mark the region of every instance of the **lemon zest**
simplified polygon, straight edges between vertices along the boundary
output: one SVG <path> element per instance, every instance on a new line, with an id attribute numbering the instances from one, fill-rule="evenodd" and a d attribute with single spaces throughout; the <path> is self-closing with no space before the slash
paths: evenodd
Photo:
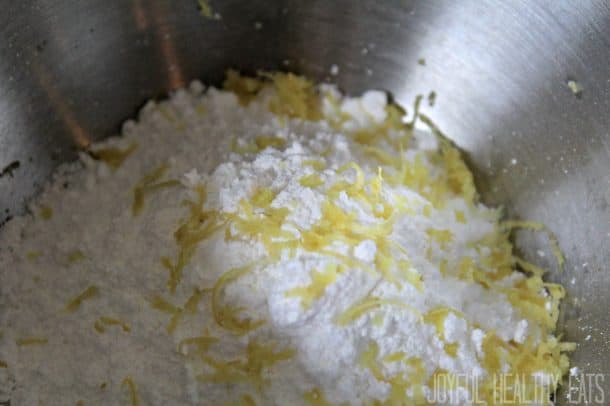
<path id="1" fill-rule="evenodd" d="M 134 187 L 133 192 L 132 215 L 137 216 L 141 213 L 144 207 L 144 200 L 147 195 L 161 189 L 179 186 L 180 182 L 173 180 L 155 183 L 162 178 L 168 168 L 167 164 L 162 164 L 149 173 L 143 176 L 143 177 Z"/>
<path id="2" fill-rule="evenodd" d="M 190 214 L 187 220 L 182 223 L 174 233 L 174 237 L 179 248 L 177 258 L 173 261 L 168 257 L 161 257 L 161 265 L 168 270 L 169 274 L 167 285 L 171 293 L 174 293 L 182 278 L 182 274 L 184 269 L 195 253 L 198 245 L 203 241 L 209 238 L 218 231 L 225 226 L 226 221 L 216 211 L 207 211 L 203 209 L 205 203 L 207 199 L 206 188 L 202 185 L 198 185 L 195 189 L 197 196 L 197 201 L 187 201 L 190 208 Z"/>
<path id="3" fill-rule="evenodd" d="M 407 310 L 421 320 L 422 316 L 418 310 L 408 304 L 396 299 L 384 299 L 376 297 L 367 297 L 358 303 L 352 306 L 340 314 L 334 321 L 339 325 L 344 326 L 356 320 L 366 313 L 382 306 L 387 305 L 402 308 Z"/>
<path id="4" fill-rule="evenodd" d="M 81 305 L 85 301 L 93 298 L 99 294 L 99 288 L 96 286 L 89 286 L 81 293 L 73 299 L 69 301 L 66 306 L 65 310 L 70 313 L 75 312 Z"/>
<path id="5" fill-rule="evenodd" d="M 48 340 L 47 338 L 39 337 L 27 337 L 23 338 L 20 338 L 16 339 L 16 344 L 19 348 L 20 347 L 39 345 L 44 345 L 48 344 Z"/>
<path id="6" fill-rule="evenodd" d="M 223 88 L 234 93 L 238 98 L 239 102 L 242 106 L 246 106 L 255 98 L 257 94 L 265 85 L 263 81 L 259 79 L 245 76 L 243 76 L 237 71 L 229 68 L 226 72 L 226 77 L 223 83 Z"/>
<path id="7" fill-rule="evenodd" d="M 232 269 L 224 273 L 216 282 L 212 291 L 212 299 L 211 303 L 213 316 L 218 325 L 238 335 L 243 335 L 265 324 L 264 320 L 255 321 L 244 319 L 238 319 L 237 314 L 243 309 L 230 307 L 221 306 L 220 301 L 220 296 L 226 286 L 253 271 L 257 264 L 250 264 L 245 266 Z"/>
<path id="8" fill-rule="evenodd" d="M 43 253 L 38 251 L 30 251 L 26 253 L 26 256 L 28 260 L 33 261 L 37 259 L 43 255 Z"/>
<path id="9" fill-rule="evenodd" d="M 321 171 L 325 169 L 326 165 L 325 161 L 316 159 L 309 159 L 311 160 L 306 160 L 302 162 L 303 167 L 310 167 L 317 171 Z"/>
<path id="10" fill-rule="evenodd" d="M 89 155 L 93 158 L 104 162 L 114 170 L 118 169 L 129 156 L 136 150 L 138 146 L 137 142 L 133 141 L 126 149 L 122 149 L 115 147 L 110 147 L 98 149 L 93 150 L 89 151 Z"/>
<path id="11" fill-rule="evenodd" d="M 377 358 L 379 354 L 379 348 L 378 344 L 374 341 L 370 341 L 367 349 L 361 353 L 361 356 L 359 361 L 359 365 L 364 368 L 368 368 L 376 379 L 384 382 L 385 378 L 378 363 L 377 362 Z"/>
<path id="12" fill-rule="evenodd" d="M 438 335 L 442 338 L 444 337 L 444 324 L 445 320 L 449 314 L 453 313 L 456 317 L 464 318 L 464 314 L 457 310 L 449 307 L 441 306 L 428 311 L 423 317 L 423 320 L 425 323 L 434 325 L 436 329 Z"/>
<path id="13" fill-rule="evenodd" d="M 44 205 L 42 205 L 39 207 L 39 211 L 40 217 L 44 220 L 49 220 L 52 218 L 53 214 L 53 212 L 52 208 Z"/>
<path id="14" fill-rule="evenodd" d="M 534 231 L 540 231 L 545 232 L 549 241 L 551 247 L 551 251 L 555 258 L 560 272 L 563 271 L 565 263 L 565 257 L 559 245 L 558 240 L 554 233 L 541 223 L 530 221 L 509 220 L 501 223 L 501 227 L 508 230 L 523 229 Z"/>
<path id="15" fill-rule="evenodd" d="M 389 363 L 395 362 L 399 362 L 404 360 L 408 357 L 406 353 L 402 351 L 398 351 L 398 352 L 391 353 L 385 356 L 382 360 Z"/>
<path id="16" fill-rule="evenodd" d="M 466 224 L 466 220 L 465 213 L 461 210 L 455 210 L 454 215 L 455 215 L 455 219 L 458 223 L 465 224 Z"/>
<path id="17" fill-rule="evenodd" d="M 296 287 L 287 291 L 285 294 L 286 297 L 301 297 L 301 305 L 304 310 L 310 308 L 312 303 L 322 297 L 328 286 L 335 282 L 338 275 L 341 271 L 338 265 L 330 264 L 326 266 L 325 271 L 319 272 L 314 269 L 311 272 L 311 283 L 308 285 L 300 287 Z"/>
<path id="18" fill-rule="evenodd" d="M 128 376 L 122 381 L 121 386 L 125 386 L 128 388 L 130 396 L 132 406 L 138 406 L 139 404 L 139 400 L 137 392 L 136 384 L 134 382 L 131 377 Z"/>
<path id="19" fill-rule="evenodd" d="M 453 235 L 451 231 L 446 229 L 439 229 L 427 228 L 426 232 L 430 239 L 434 240 L 442 249 L 446 249 L 447 245 L 453 241 Z"/>
<path id="20" fill-rule="evenodd" d="M 275 346 L 271 343 L 267 344 L 261 343 L 255 340 L 249 340 L 246 351 L 246 360 L 239 359 L 227 362 L 221 361 L 208 356 L 203 356 L 202 359 L 216 371 L 211 374 L 202 374 L 197 376 L 198 380 L 203 382 L 226 383 L 250 382 L 260 391 L 267 382 L 263 373 L 277 363 L 291 359 L 296 352 L 292 349 L 286 349 L 279 351 L 275 351 Z"/>
<path id="21" fill-rule="evenodd" d="M 299 184 L 302 186 L 312 188 L 316 188 L 323 185 L 325 183 L 322 179 L 318 174 L 314 173 L 303 177 L 299 179 Z"/>
<path id="22" fill-rule="evenodd" d="M 82 251 L 78 250 L 73 250 L 75 251 L 70 252 L 68 256 L 68 262 L 73 263 L 75 263 L 83 260 L 87 258 L 86 257 L 84 253 Z"/>
<path id="23" fill-rule="evenodd" d="M 197 337 L 191 337 L 180 340 L 178 344 L 178 350 L 180 353 L 184 353 L 188 347 L 195 347 L 197 354 L 202 355 L 206 353 L 211 346 L 221 341 L 217 337 L 203 336 L 199 336 Z"/>
<path id="24" fill-rule="evenodd" d="M 276 73 L 269 76 L 272 82 L 275 92 L 274 96 L 269 103 L 269 110 L 277 115 L 316 121 L 322 117 L 319 98 L 313 83 L 302 77 L 289 73 Z"/>
<path id="25" fill-rule="evenodd" d="M 94 329 L 100 333 L 105 333 L 105 326 L 118 326 L 125 332 L 131 332 L 131 327 L 127 323 L 122 321 L 118 319 L 105 316 L 101 316 L 94 324 Z"/>
<path id="26" fill-rule="evenodd" d="M 197 307 L 202 298 L 204 291 L 199 289 L 194 289 L 193 292 L 182 307 L 179 307 L 170 303 L 161 297 L 159 296 L 154 296 L 148 300 L 151 307 L 172 316 L 166 328 L 167 334 L 173 334 L 178 325 L 178 324 L 185 314 L 195 314 L 197 310 Z"/>

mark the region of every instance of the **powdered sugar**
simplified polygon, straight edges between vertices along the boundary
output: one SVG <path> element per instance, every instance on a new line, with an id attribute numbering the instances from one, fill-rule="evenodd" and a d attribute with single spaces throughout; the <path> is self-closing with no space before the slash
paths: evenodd
<path id="1" fill-rule="evenodd" d="M 248 398 L 260 404 L 306 404 L 307 393 L 320 393 L 329 403 L 363 404 L 374 399 L 388 400 L 397 384 L 389 378 L 412 376 L 402 395 L 414 397 L 420 389 L 427 393 L 433 390 L 425 383 L 435 371 L 483 376 L 484 341 L 491 331 L 502 340 L 524 343 L 528 337 L 538 341 L 543 330 L 512 304 L 507 295 L 476 280 L 446 270 L 461 269 L 486 275 L 495 271 L 488 261 L 490 247 L 480 242 L 497 230 L 498 213 L 457 194 L 443 197 L 443 204 L 433 201 L 432 184 L 418 188 L 391 181 L 396 174 L 382 167 L 350 133 L 382 127 L 388 118 L 387 96 L 372 90 L 357 98 L 344 98 L 332 87 L 322 86 L 324 121 L 289 119 L 270 113 L 267 106 L 274 93 L 266 88 L 244 108 L 234 94 L 194 83 L 188 91 L 178 91 L 168 102 L 146 104 L 136 122 L 125 123 L 123 137 L 108 140 L 93 149 L 138 147 L 116 170 L 83 154 L 84 172 L 67 165 L 31 209 L 36 215 L 44 205 L 54 213 L 47 222 L 34 215 L 13 220 L 0 233 L 2 276 L 2 328 L 6 337 L 0 343 L 0 356 L 10 367 L 0 375 L 1 390 L 13 379 L 18 383 L 9 393 L 15 404 L 63 404 L 83 399 L 88 403 L 114 403 L 126 396 L 119 382 L 128 375 L 138 384 L 140 395 L 147 404 L 216 404 Z M 180 259 L 180 226 L 196 212 L 198 226 L 218 221 L 220 231 L 200 239 L 186 262 L 174 295 L 167 293 L 167 269 Z M 427 133 L 392 127 L 387 134 L 412 139 L 399 158 L 418 175 L 417 162 L 433 175 L 445 170 L 424 154 L 439 147 L 436 137 Z M 167 168 L 157 182 L 179 180 L 181 185 L 158 189 L 145 195 L 142 214 L 132 215 L 132 188 L 161 164 Z M 96 333 L 92 326 L 97 317 L 110 315 L 130 323 L 131 332 Z M 89 285 L 99 287 L 99 296 L 82 303 L 78 313 L 68 316 L 61 312 L 67 301 Z M 48 336 L 49 344 L 43 348 L 17 348 L 14 341 L 22 336 Z M 169 315 L 149 304 L 157 295 L 181 310 Z M 497 286 L 516 287 L 525 277 L 512 272 L 497 281 Z M 218 281 L 240 268 L 245 270 L 221 286 Z M 368 350 L 375 354 L 370 365 L 362 360 Z M 383 360 L 404 353 L 403 363 Z M 82 260 L 70 261 L 74 251 L 82 252 Z M 460 388 L 459 396 L 464 402 L 470 392 Z M 105 391 L 98 390 L 102 381 L 111 383 Z M 437 326 L 434 312 L 444 312 Z M 196 203 L 205 188 L 205 202 Z M 193 337 L 208 343 L 192 345 Z M 195 308 L 186 305 L 196 295 Z M 340 126 L 330 123 L 343 116 Z"/>

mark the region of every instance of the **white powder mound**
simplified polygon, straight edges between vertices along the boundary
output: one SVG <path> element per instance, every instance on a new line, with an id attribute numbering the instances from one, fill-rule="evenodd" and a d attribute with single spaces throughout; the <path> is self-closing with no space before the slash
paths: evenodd
<path id="1" fill-rule="evenodd" d="M 534 302 L 525 306 L 556 309 L 558 294 L 537 295 L 549 286 L 527 285 L 525 274 L 509 269 L 499 273 L 502 251 L 490 236 L 500 236 L 498 212 L 470 200 L 466 193 L 434 192 L 440 178 L 452 186 L 461 179 L 442 175 L 457 170 L 453 161 L 439 162 L 440 141 L 429 132 L 413 132 L 409 126 L 388 126 L 392 111 L 383 92 L 370 91 L 358 98 L 343 97 L 331 86 L 320 86 L 321 120 L 290 118 L 268 109 L 279 91 L 268 85 L 246 105 L 233 93 L 193 83 L 189 89 L 176 92 L 167 102 L 146 104 L 136 122 L 125 123 L 122 136 L 93 146 L 97 160 L 83 153 L 79 164 L 65 165 L 30 209 L 33 214 L 12 220 L 0 232 L 0 401 L 10 399 L 14 405 L 120 404 L 136 396 L 142 404 L 252 404 L 267 405 L 395 403 L 398 395 L 406 404 L 439 391 L 451 394 L 455 404 L 467 404 L 472 388 L 433 387 L 433 377 L 453 373 L 473 378 L 514 370 L 516 355 L 504 347 L 534 354 L 539 345 L 559 345 L 537 313 L 520 308 L 514 299 Z M 555 374 L 560 359 L 531 364 L 528 373 Z M 383 131 L 389 141 L 373 145 L 367 137 Z M 387 164 L 391 155 L 408 170 L 399 176 L 399 166 Z M 121 162 L 112 159 L 131 148 L 133 152 Z"/>

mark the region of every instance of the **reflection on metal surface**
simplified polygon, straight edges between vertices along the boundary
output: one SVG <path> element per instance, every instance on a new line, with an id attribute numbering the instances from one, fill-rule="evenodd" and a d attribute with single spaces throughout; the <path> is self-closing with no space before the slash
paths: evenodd
<path id="1" fill-rule="evenodd" d="M 173 27 L 168 23 L 167 18 L 169 11 L 167 5 L 161 4 L 157 1 L 152 2 L 152 16 L 155 28 L 156 40 L 158 42 L 162 56 L 162 60 L 165 65 L 168 83 L 168 90 L 172 90 L 177 89 L 186 85 L 186 81 L 183 76 L 179 59 L 176 51 L 174 31 Z"/>
<path id="2" fill-rule="evenodd" d="M 132 5 L 133 15 L 136 27 L 139 31 L 147 30 L 149 25 L 148 18 L 145 5 L 143 4 L 142 0 L 132 0 Z"/>
<path id="3" fill-rule="evenodd" d="M 68 132 L 72 138 L 75 145 L 80 149 L 86 149 L 92 142 L 92 138 L 78 122 L 69 106 L 66 102 L 66 98 L 59 92 L 53 83 L 52 77 L 38 61 L 34 60 L 31 65 L 32 72 L 34 77 L 47 96 L 51 105 L 65 125 Z"/>
<path id="4" fill-rule="evenodd" d="M 35 193 L 59 160 L 73 159 L 73 144 L 111 134 L 147 99 L 184 85 L 191 77 L 219 83 L 227 66 L 251 72 L 260 69 L 295 69 L 318 80 L 332 80 L 354 94 L 370 87 L 392 90 L 399 101 L 409 107 L 416 94 L 437 93 L 435 106 L 421 105 L 425 112 L 468 153 L 486 202 L 504 205 L 511 217 L 543 222 L 556 233 L 567 257 L 566 272 L 549 276 L 565 284 L 571 297 L 564 308 L 562 329 L 566 339 L 580 343 L 573 357 L 574 364 L 588 372 L 610 372 L 610 268 L 610 182 L 610 4 L 603 0 L 585 2 L 469 0 L 450 2 L 415 0 L 378 2 L 281 0 L 264 2 L 222 1 L 213 6 L 223 16 L 220 22 L 201 18 L 194 1 L 163 0 L 111 2 L 100 0 L 61 1 L 25 0 L 10 2 L 0 17 L 0 169 L 17 160 L 22 164 L 11 176 L 0 177 L 0 221 L 24 208 L 24 199 Z M 543 239 L 529 233 L 516 240 L 527 256 L 540 263 L 547 261 L 536 254 L 545 247 Z M 583 89 L 577 98 L 567 84 L 572 79 Z M 328 72 L 331 65 L 340 67 L 340 75 L 330 77 Z M 610 396 L 610 380 L 605 380 L 606 393 Z M 253 28 L 256 21 L 264 23 L 261 30 Z"/>

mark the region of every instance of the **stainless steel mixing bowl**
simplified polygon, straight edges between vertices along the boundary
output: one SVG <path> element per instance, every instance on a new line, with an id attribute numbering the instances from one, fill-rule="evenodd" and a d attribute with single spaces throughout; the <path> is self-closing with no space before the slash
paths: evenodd
<path id="1" fill-rule="evenodd" d="M 513 0 L 416 1 L 311 1 L 293 0 L 263 1 L 211 0 L 211 7 L 222 19 L 203 19 L 194 0 L 0 0 L 0 162 L 0 222 L 24 210 L 26 200 L 34 196 L 59 162 L 74 159 L 77 148 L 118 131 L 121 121 L 133 115 L 146 99 L 160 96 L 197 78 L 209 83 L 219 83 L 227 66 L 250 72 L 260 69 L 289 69 L 319 80 L 331 80 L 352 94 L 371 87 L 390 90 L 398 101 L 408 106 L 416 94 L 437 93 L 436 106 L 423 108 L 452 139 L 467 152 L 485 202 L 506 207 L 509 217 L 533 219 L 546 224 L 556 233 L 567 258 L 566 272 L 549 276 L 565 284 L 568 292 L 560 326 L 566 340 L 580 343 L 572 359 L 584 372 L 610 373 L 610 7 L 609 1 Z M 536 252 L 549 250 L 542 236 L 525 235 L 517 241 L 524 254 L 541 264 L 552 266 L 551 256 L 539 257 Z M 610 402 L 610 375 L 605 375 L 606 400 Z M 339 76 L 329 75 L 332 64 L 339 66 Z"/>

